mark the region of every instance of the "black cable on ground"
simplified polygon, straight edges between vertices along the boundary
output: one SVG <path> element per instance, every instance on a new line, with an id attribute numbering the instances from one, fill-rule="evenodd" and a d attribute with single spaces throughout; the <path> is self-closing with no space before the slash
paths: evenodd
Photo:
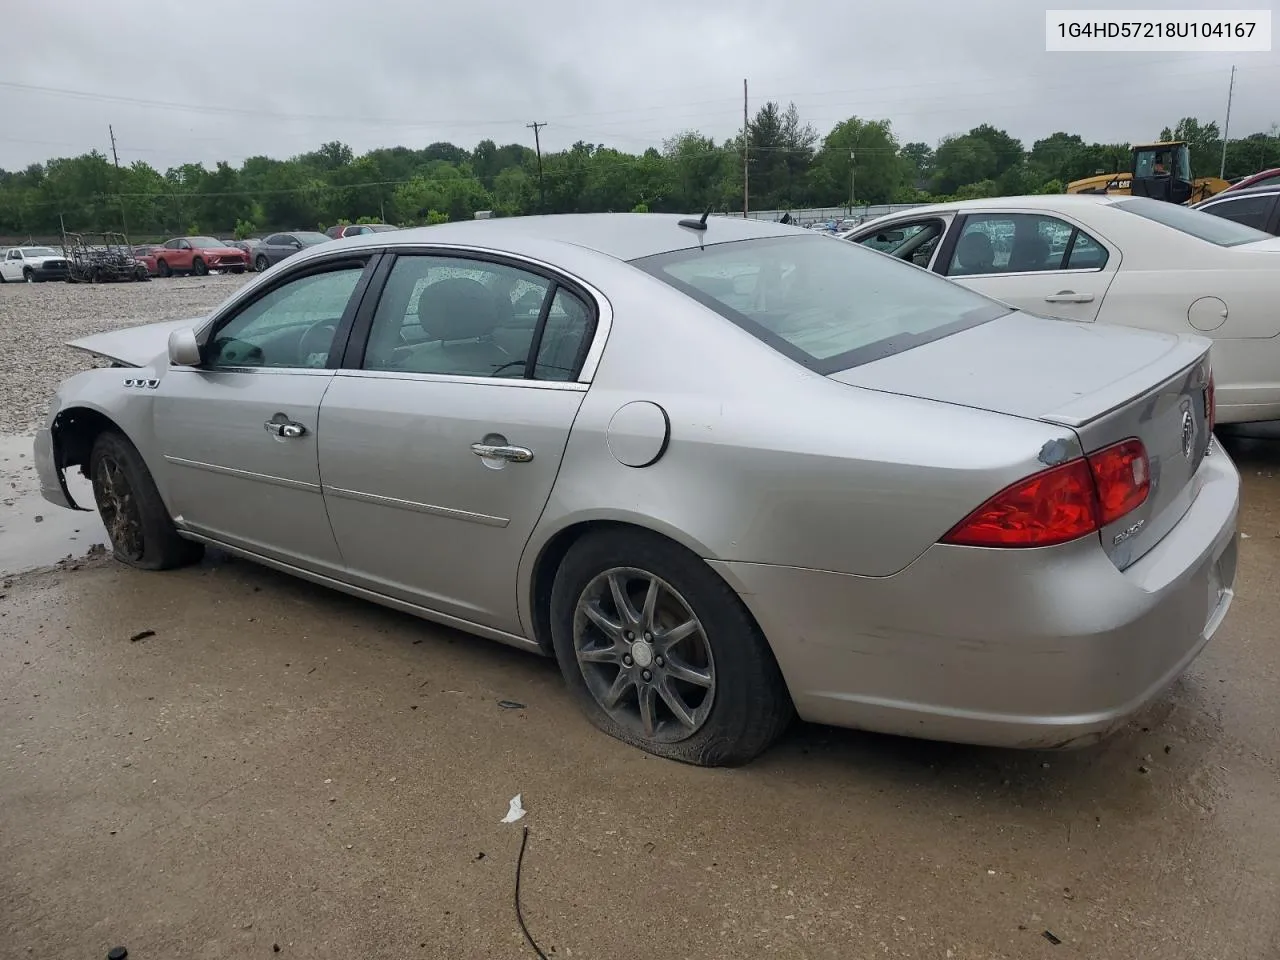
<path id="1" fill-rule="evenodd" d="M 514 900 L 517 919 L 526 940 L 540 960 L 550 960 L 535 941 L 530 932 L 523 918 L 520 895 L 522 866 L 529 833 L 527 825 L 523 829 L 522 839 L 517 863 Z"/>

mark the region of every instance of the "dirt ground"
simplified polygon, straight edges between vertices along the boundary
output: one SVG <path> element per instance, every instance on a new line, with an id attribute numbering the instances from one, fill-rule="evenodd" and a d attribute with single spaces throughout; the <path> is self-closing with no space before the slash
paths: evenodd
<path id="1" fill-rule="evenodd" d="M 521 892 L 527 925 L 549 958 L 1031 958 L 1268 960 L 1280 939 L 1280 642 L 1280 439 L 1229 443 L 1246 481 L 1237 599 L 1220 633 L 1184 679 L 1125 731 L 1085 752 L 1046 754 L 967 748 L 801 725 L 749 768 L 705 771 L 651 758 L 596 733 L 571 707 L 554 664 L 218 555 L 183 572 L 141 574 L 100 556 L 0 579 L 0 958 L 95 958 L 122 944 L 132 958 L 478 958 L 530 956 L 512 905 L 523 826 L 529 829 Z M 32 475 L 17 443 L 0 447 L 9 514 L 0 506 L 1 538 L 47 554 L 80 556 L 99 530 L 86 521 L 75 533 L 32 519 Z M 529 814 L 515 825 L 499 823 L 518 792 Z"/>

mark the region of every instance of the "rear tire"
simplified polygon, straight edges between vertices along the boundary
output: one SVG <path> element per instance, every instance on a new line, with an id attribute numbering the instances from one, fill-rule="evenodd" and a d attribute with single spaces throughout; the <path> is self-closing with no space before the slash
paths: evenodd
<path id="1" fill-rule="evenodd" d="M 557 573 L 552 591 L 550 618 L 555 653 L 572 697 L 594 725 L 609 735 L 658 756 L 702 766 L 731 766 L 746 763 L 765 751 L 784 731 L 794 716 L 794 707 L 768 643 L 739 597 L 703 560 L 677 544 L 644 530 L 610 530 L 586 535 L 569 549 Z M 621 585 L 631 607 L 626 614 L 614 600 L 614 583 Z"/>
<path id="2" fill-rule="evenodd" d="M 185 540 L 179 536 L 150 473 L 134 445 L 122 433 L 107 429 L 96 438 L 90 457 L 89 469 L 95 500 L 117 560 L 140 569 L 161 570 L 197 563 L 204 553 L 204 545 Z"/>
<path id="3" fill-rule="evenodd" d="M 269 267 L 269 262 L 265 256 L 259 255 L 255 261 L 255 268 L 257 272 L 265 272 Z"/>
<path id="4" fill-rule="evenodd" d="M 208 272 L 208 268 L 206 264 L 202 259 L 197 257 L 192 261 L 192 273 L 196 276 L 205 276 Z"/>

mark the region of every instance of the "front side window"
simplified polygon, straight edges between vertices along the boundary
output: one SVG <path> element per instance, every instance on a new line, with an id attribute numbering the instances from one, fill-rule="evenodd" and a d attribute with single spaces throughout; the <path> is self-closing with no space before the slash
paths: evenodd
<path id="1" fill-rule="evenodd" d="M 690 248 L 637 260 L 633 264 L 730 320 L 786 356 L 820 373 L 828 374 L 900 352 L 1010 313 L 1010 308 L 942 278 L 875 255 L 856 244 L 835 242 L 821 236 L 797 236 L 743 241 Z"/>
<path id="2" fill-rule="evenodd" d="M 1129 197 L 1110 204 L 1116 209 L 1158 223 L 1199 239 L 1223 247 L 1227 247 L 1271 239 L 1270 235 L 1263 231 L 1222 218 L 1209 215 L 1206 211 L 1188 208 L 1181 205 L 1142 197 Z"/>
<path id="3" fill-rule="evenodd" d="M 320 273 L 307 275 L 281 285 L 251 303 L 216 330 L 206 350 L 204 367 L 253 367 L 322 368 L 326 366 L 338 326 L 364 269 L 363 265 L 352 265 Z"/>
<path id="4" fill-rule="evenodd" d="M 1248 196 L 1220 202 L 1201 208 L 1203 212 L 1260 230 L 1265 230 L 1271 209 L 1275 199 L 1274 195 L 1267 194 L 1258 196 Z"/>
<path id="5" fill-rule="evenodd" d="M 479 377 L 524 378 L 530 371 L 530 354 L 534 356 L 531 372 L 536 379 L 572 380 L 580 367 L 582 353 L 594 327 L 591 311 L 575 294 L 547 278 L 507 264 L 461 258 L 423 255 L 399 257 L 389 276 L 374 317 L 364 360 L 365 370 Z"/>
<path id="6" fill-rule="evenodd" d="M 860 244 L 921 266 L 928 266 L 937 247 L 946 230 L 946 223 L 938 218 L 921 221 L 888 225 L 854 241 Z"/>
<path id="7" fill-rule="evenodd" d="M 176 250 L 181 248 L 181 241 L 177 239 L 173 239 L 166 242 L 163 246 L 165 249 Z"/>

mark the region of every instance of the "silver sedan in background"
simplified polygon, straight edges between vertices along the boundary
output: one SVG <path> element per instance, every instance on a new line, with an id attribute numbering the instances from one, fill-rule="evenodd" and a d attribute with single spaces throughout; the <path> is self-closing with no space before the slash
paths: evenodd
<path id="1" fill-rule="evenodd" d="M 63 472 L 77 467 L 87 475 L 119 560 L 155 570 L 196 561 L 206 543 L 382 604 L 558 659 L 571 696 L 603 731 L 663 757 L 707 765 L 743 763 L 767 748 L 793 717 L 899 734 L 1018 747 L 1080 746 L 1107 734 L 1173 682 L 1211 638 L 1233 599 L 1239 475 L 1212 439 L 1214 393 L 1207 340 L 1035 317 L 885 256 L 797 228 L 746 220 L 638 214 L 481 220 L 356 238 L 306 251 L 243 287 L 210 316 L 97 334 L 74 345 L 128 367 L 90 369 L 62 383 L 35 447 L 44 496 L 71 507 Z"/>

